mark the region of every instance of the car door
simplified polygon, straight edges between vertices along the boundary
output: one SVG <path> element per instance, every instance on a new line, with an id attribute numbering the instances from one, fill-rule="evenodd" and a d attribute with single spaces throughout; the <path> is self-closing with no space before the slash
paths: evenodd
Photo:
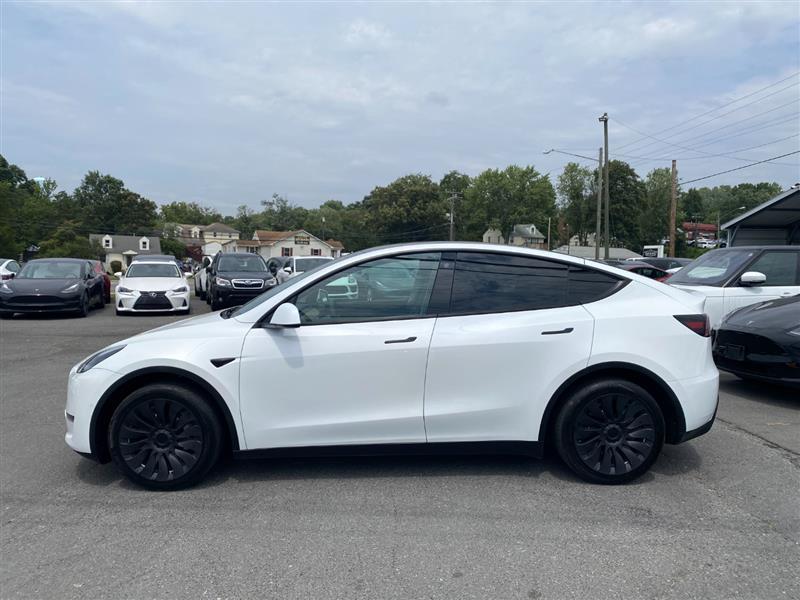
<path id="1" fill-rule="evenodd" d="M 424 442 L 423 401 L 426 363 L 435 320 L 429 311 L 429 303 L 439 264 L 439 253 L 403 255 L 373 260 L 341 270 L 308 286 L 291 299 L 301 314 L 301 327 L 289 329 L 254 328 L 247 335 L 242 348 L 240 371 L 240 407 L 248 448 Z M 375 292 L 379 283 L 389 278 L 395 268 L 410 271 L 414 280 L 403 295 L 383 296 Z M 341 281 L 354 282 L 348 291 L 342 291 Z"/>
<path id="2" fill-rule="evenodd" d="M 443 261 L 441 269 L 451 266 L 453 281 L 448 313 L 438 317 L 430 348 L 425 391 L 425 426 L 429 442 L 538 440 L 540 420 L 547 402 L 562 380 L 589 364 L 594 324 L 592 316 L 579 304 L 579 293 L 571 294 L 568 285 L 572 277 L 580 287 L 580 280 L 597 273 L 570 267 L 561 262 L 505 253 L 459 252 L 452 266 Z"/>
<path id="3" fill-rule="evenodd" d="M 725 313 L 727 314 L 739 308 L 763 301 L 794 295 L 800 293 L 800 251 L 789 249 L 766 249 L 746 267 L 742 272 L 761 272 L 767 277 L 763 285 L 749 286 L 743 286 L 739 281 L 738 277 L 724 289 Z"/>

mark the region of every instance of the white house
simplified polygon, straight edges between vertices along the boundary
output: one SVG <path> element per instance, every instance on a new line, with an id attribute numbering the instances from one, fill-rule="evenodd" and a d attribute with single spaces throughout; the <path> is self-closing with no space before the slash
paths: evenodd
<path id="1" fill-rule="evenodd" d="M 508 244 L 518 246 L 537 248 L 546 248 L 546 242 L 545 237 L 534 224 L 517 224 L 513 227 Z M 506 241 L 500 230 L 495 228 L 488 228 L 483 235 L 483 243 L 505 244 Z"/>
<path id="2" fill-rule="evenodd" d="M 203 255 L 212 256 L 221 251 L 226 252 L 237 252 L 237 242 L 240 236 L 240 231 L 222 223 L 213 223 L 209 225 L 185 224 L 175 224 L 174 229 L 174 234 L 187 248 L 188 253 L 196 260 L 200 260 Z"/>
<path id="3" fill-rule="evenodd" d="M 288 231 L 255 230 L 252 240 L 246 241 L 242 240 L 238 242 L 238 249 L 260 254 L 264 259 L 280 256 L 286 257 L 291 256 L 323 256 L 336 258 L 341 255 L 344 246 L 336 240 L 324 241 L 304 230 Z"/>
<path id="4" fill-rule="evenodd" d="M 156 236 L 140 236 L 105 234 L 89 234 L 90 242 L 96 242 L 102 247 L 104 254 L 103 263 L 106 271 L 110 273 L 112 261 L 118 261 L 123 268 L 127 267 L 136 255 L 161 254 L 160 238 Z"/>

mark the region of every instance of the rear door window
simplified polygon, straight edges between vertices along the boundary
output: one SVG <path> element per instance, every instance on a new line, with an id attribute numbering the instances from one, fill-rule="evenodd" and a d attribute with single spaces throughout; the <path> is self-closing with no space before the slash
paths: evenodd
<path id="1" fill-rule="evenodd" d="M 567 296 L 568 268 L 566 264 L 537 258 L 498 253 L 459 252 L 456 260 L 450 308 L 451 314 L 500 313 L 558 307 L 569 303 Z"/>

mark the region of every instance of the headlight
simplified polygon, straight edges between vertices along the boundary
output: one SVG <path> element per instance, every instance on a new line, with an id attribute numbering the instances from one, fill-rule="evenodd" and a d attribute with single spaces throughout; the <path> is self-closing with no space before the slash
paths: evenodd
<path id="1" fill-rule="evenodd" d="M 800 336 L 800 325 L 798 325 L 798 326 L 788 331 L 789 334 L 794 335 Z"/>
<path id="2" fill-rule="evenodd" d="M 215 277 L 215 281 L 216 285 L 223 287 L 229 287 L 232 285 L 231 284 L 230 280 L 219 277 Z"/>
<path id="3" fill-rule="evenodd" d="M 117 346 L 104 349 L 92 355 L 83 362 L 80 365 L 77 370 L 78 373 L 83 373 L 89 370 L 101 362 L 117 353 L 123 349 L 125 345 Z"/>
<path id="4" fill-rule="evenodd" d="M 173 293 L 184 293 L 188 291 L 188 287 L 186 286 L 181 286 L 172 290 Z"/>
<path id="5" fill-rule="evenodd" d="M 0 293 L 8 294 L 12 294 L 13 290 L 4 283 L 3 283 L 1 284 L 0 285 Z"/>
<path id="6" fill-rule="evenodd" d="M 74 292 L 78 290 L 79 284 L 75 283 L 71 285 L 62 290 L 61 289 L 61 293 L 70 293 Z"/>
<path id="7" fill-rule="evenodd" d="M 118 286 L 117 291 L 119 293 L 133 293 L 133 290 L 123 286 Z"/>

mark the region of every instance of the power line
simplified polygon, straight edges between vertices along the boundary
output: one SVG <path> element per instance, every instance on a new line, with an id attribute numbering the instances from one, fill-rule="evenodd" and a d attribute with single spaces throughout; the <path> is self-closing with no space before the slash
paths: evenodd
<path id="1" fill-rule="evenodd" d="M 730 155 L 767 146 L 800 136 L 800 132 L 795 134 L 760 144 L 723 153 L 717 154 L 709 154 L 708 156 L 696 157 L 677 156 L 657 157 L 646 157 L 623 154 L 616 154 L 616 156 L 637 160 L 652 161 L 659 161 L 675 159 L 680 160 L 706 160 L 715 157 L 730 157 Z"/>
<path id="2" fill-rule="evenodd" d="M 800 75 L 800 70 L 784 78 L 755 91 L 730 101 L 724 104 L 711 109 L 673 126 L 657 131 L 655 135 L 667 132 L 688 123 L 745 99 L 751 97 L 788 80 Z M 618 150 L 639 143 L 644 138 L 621 145 L 617 148 Z M 650 137 L 645 134 L 639 134 L 646 137 Z"/>
<path id="3" fill-rule="evenodd" d="M 800 153 L 800 149 L 792 152 L 767 159 L 740 166 L 735 168 L 726 170 L 690 180 L 685 181 L 681 179 L 680 183 L 685 184 L 696 182 L 720 175 L 744 169 L 753 166 Z"/>
<path id="4" fill-rule="evenodd" d="M 678 131 L 665 137 L 664 139 L 670 139 L 689 131 L 695 130 L 707 124 L 724 117 L 763 100 L 794 87 L 800 82 L 796 82 L 786 87 L 753 101 L 740 106 L 730 111 L 715 116 L 698 124 Z M 704 135 L 727 128 L 756 117 L 793 104 L 797 104 L 797 98 L 784 104 L 750 116 L 746 118 L 723 126 L 717 129 L 708 131 L 700 136 Z M 636 150 L 640 151 L 656 144 L 656 142 L 651 142 L 640 147 Z"/>

